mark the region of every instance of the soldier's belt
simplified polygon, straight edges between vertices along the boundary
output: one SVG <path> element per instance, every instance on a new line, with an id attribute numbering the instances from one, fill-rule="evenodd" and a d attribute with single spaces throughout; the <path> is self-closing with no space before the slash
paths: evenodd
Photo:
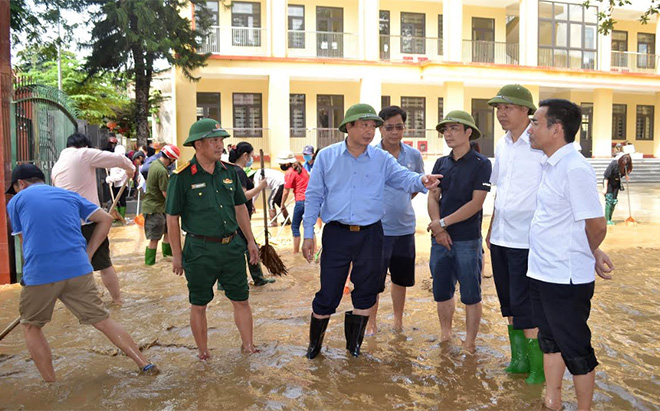
<path id="1" fill-rule="evenodd" d="M 230 235 L 226 237 L 221 238 L 194 234 L 192 233 L 187 233 L 187 236 L 205 241 L 206 242 L 211 242 L 223 244 L 229 244 L 232 240 L 237 234 L 236 232 L 235 232 Z"/>
<path id="2" fill-rule="evenodd" d="M 364 226 L 354 225 L 350 225 L 344 224 L 336 221 L 332 221 L 327 224 L 347 229 L 353 232 L 358 232 L 369 228 L 377 224 L 378 222 L 368 225 Z"/>

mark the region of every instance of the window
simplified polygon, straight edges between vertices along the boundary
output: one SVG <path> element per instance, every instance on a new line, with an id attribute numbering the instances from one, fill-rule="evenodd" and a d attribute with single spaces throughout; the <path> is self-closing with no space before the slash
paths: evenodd
<path id="1" fill-rule="evenodd" d="M 261 93 L 233 93 L 233 124 L 235 137 L 262 137 L 262 97 Z"/>
<path id="2" fill-rule="evenodd" d="M 197 31 L 201 26 L 201 21 L 203 17 L 206 23 L 211 25 L 205 33 L 202 42 L 201 52 L 210 52 L 214 53 L 219 52 L 219 5 L 218 1 L 208 1 L 203 5 L 198 6 L 195 10 L 195 22 Z M 205 19 L 209 17 L 209 21 Z"/>
<path id="3" fill-rule="evenodd" d="M 627 123 L 626 119 L 627 113 L 627 106 L 624 104 L 613 104 L 612 121 L 612 140 L 626 140 L 626 129 Z"/>
<path id="4" fill-rule="evenodd" d="M 383 95 L 382 97 L 381 95 L 381 110 L 387 107 L 391 106 L 391 98 L 392 97 Z"/>
<path id="5" fill-rule="evenodd" d="M 206 3 L 203 7 L 206 9 L 210 16 L 211 20 L 213 26 L 218 26 L 219 18 L 219 5 L 218 1 L 206 1 Z M 197 12 L 196 15 L 197 17 Z"/>
<path id="6" fill-rule="evenodd" d="M 441 14 L 439 15 L 438 16 L 438 55 L 441 56 L 443 55 L 443 15 Z"/>
<path id="7" fill-rule="evenodd" d="M 300 49 L 305 48 L 305 35 L 304 31 L 305 29 L 304 20 L 304 5 L 288 5 L 288 47 Z"/>
<path id="8" fill-rule="evenodd" d="M 317 95 L 317 148 L 323 148 L 329 145 L 343 140 L 344 134 L 337 129 L 344 118 L 344 95 Z"/>
<path id="9" fill-rule="evenodd" d="M 547 66 L 571 68 L 596 69 L 597 49 L 596 41 L 597 29 L 597 6 L 584 7 L 580 4 L 572 4 L 550 1 L 539 1 L 539 53 L 538 60 L 540 66 Z"/>
<path id="10" fill-rule="evenodd" d="M 655 68 L 655 35 L 647 33 L 638 33 L 638 43 L 637 50 L 639 54 L 638 56 L 637 67 L 640 68 L 647 68 L 651 69 Z"/>
<path id="11" fill-rule="evenodd" d="M 654 110 L 654 106 L 639 105 L 637 106 L 636 129 L 636 140 L 653 140 L 653 132 Z"/>
<path id="12" fill-rule="evenodd" d="M 390 12 L 386 10 L 379 10 L 379 26 L 380 48 L 380 58 L 384 60 L 389 60 L 390 56 Z"/>
<path id="13" fill-rule="evenodd" d="M 444 101 L 442 97 L 438 98 L 438 123 L 444 119 Z"/>
<path id="14" fill-rule="evenodd" d="M 494 41 L 495 19 L 472 17 L 472 62 L 494 63 L 495 44 Z"/>
<path id="15" fill-rule="evenodd" d="M 260 3 L 244 2 L 232 2 L 232 44 L 235 46 L 242 46 L 259 47 L 261 43 Z"/>
<path id="16" fill-rule="evenodd" d="M 291 137 L 306 137 L 305 106 L 305 94 L 290 94 L 290 119 Z"/>
<path id="17" fill-rule="evenodd" d="M 409 137 L 425 137 L 425 97 L 401 97 L 401 108 L 407 112 L 406 129 L 404 132 L 404 136 Z"/>
<path id="18" fill-rule="evenodd" d="M 220 93 L 197 93 L 197 111 L 196 116 L 198 120 L 202 118 L 210 118 L 214 119 L 219 122 L 221 120 L 220 115 Z"/>
<path id="19" fill-rule="evenodd" d="M 401 53 L 416 54 L 425 54 L 425 14 L 421 13 L 411 13 L 401 12 Z"/>
<path id="20" fill-rule="evenodd" d="M 616 31 L 612 31 L 612 67 L 628 67 L 627 56 L 625 52 L 629 51 L 628 50 L 628 33 L 625 31 L 618 31 L 614 30 Z"/>

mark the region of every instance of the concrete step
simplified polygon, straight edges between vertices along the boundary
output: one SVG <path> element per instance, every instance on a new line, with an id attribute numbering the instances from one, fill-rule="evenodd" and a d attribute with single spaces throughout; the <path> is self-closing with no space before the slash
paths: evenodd
<path id="1" fill-rule="evenodd" d="M 652 158 L 646 158 L 644 159 L 633 160 L 633 171 L 630 176 L 630 183 L 639 183 L 660 182 L 660 159 Z M 587 159 L 594 168 L 596 175 L 599 180 L 602 179 L 604 172 L 613 159 L 593 158 L 595 159 Z"/>

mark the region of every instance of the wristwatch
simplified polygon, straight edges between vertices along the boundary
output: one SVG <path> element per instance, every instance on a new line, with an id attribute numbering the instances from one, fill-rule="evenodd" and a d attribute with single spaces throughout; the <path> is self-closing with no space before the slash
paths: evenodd
<path id="1" fill-rule="evenodd" d="M 439 221 L 441 228 L 445 229 L 447 226 L 444 220 L 444 218 L 440 219 Z"/>

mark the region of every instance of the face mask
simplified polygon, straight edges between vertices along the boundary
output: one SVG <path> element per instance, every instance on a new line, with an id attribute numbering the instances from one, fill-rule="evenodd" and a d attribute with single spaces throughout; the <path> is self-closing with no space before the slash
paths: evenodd
<path id="1" fill-rule="evenodd" d="M 308 154 L 303 154 L 303 157 L 306 162 L 307 162 L 311 161 L 313 156 Z"/>
<path id="2" fill-rule="evenodd" d="M 253 163 L 253 159 L 254 160 L 252 157 L 247 161 L 246 166 L 246 167 L 250 167 Z"/>
<path id="3" fill-rule="evenodd" d="M 281 164 L 280 167 L 282 171 L 286 171 L 289 167 L 289 165 L 287 164 Z"/>

